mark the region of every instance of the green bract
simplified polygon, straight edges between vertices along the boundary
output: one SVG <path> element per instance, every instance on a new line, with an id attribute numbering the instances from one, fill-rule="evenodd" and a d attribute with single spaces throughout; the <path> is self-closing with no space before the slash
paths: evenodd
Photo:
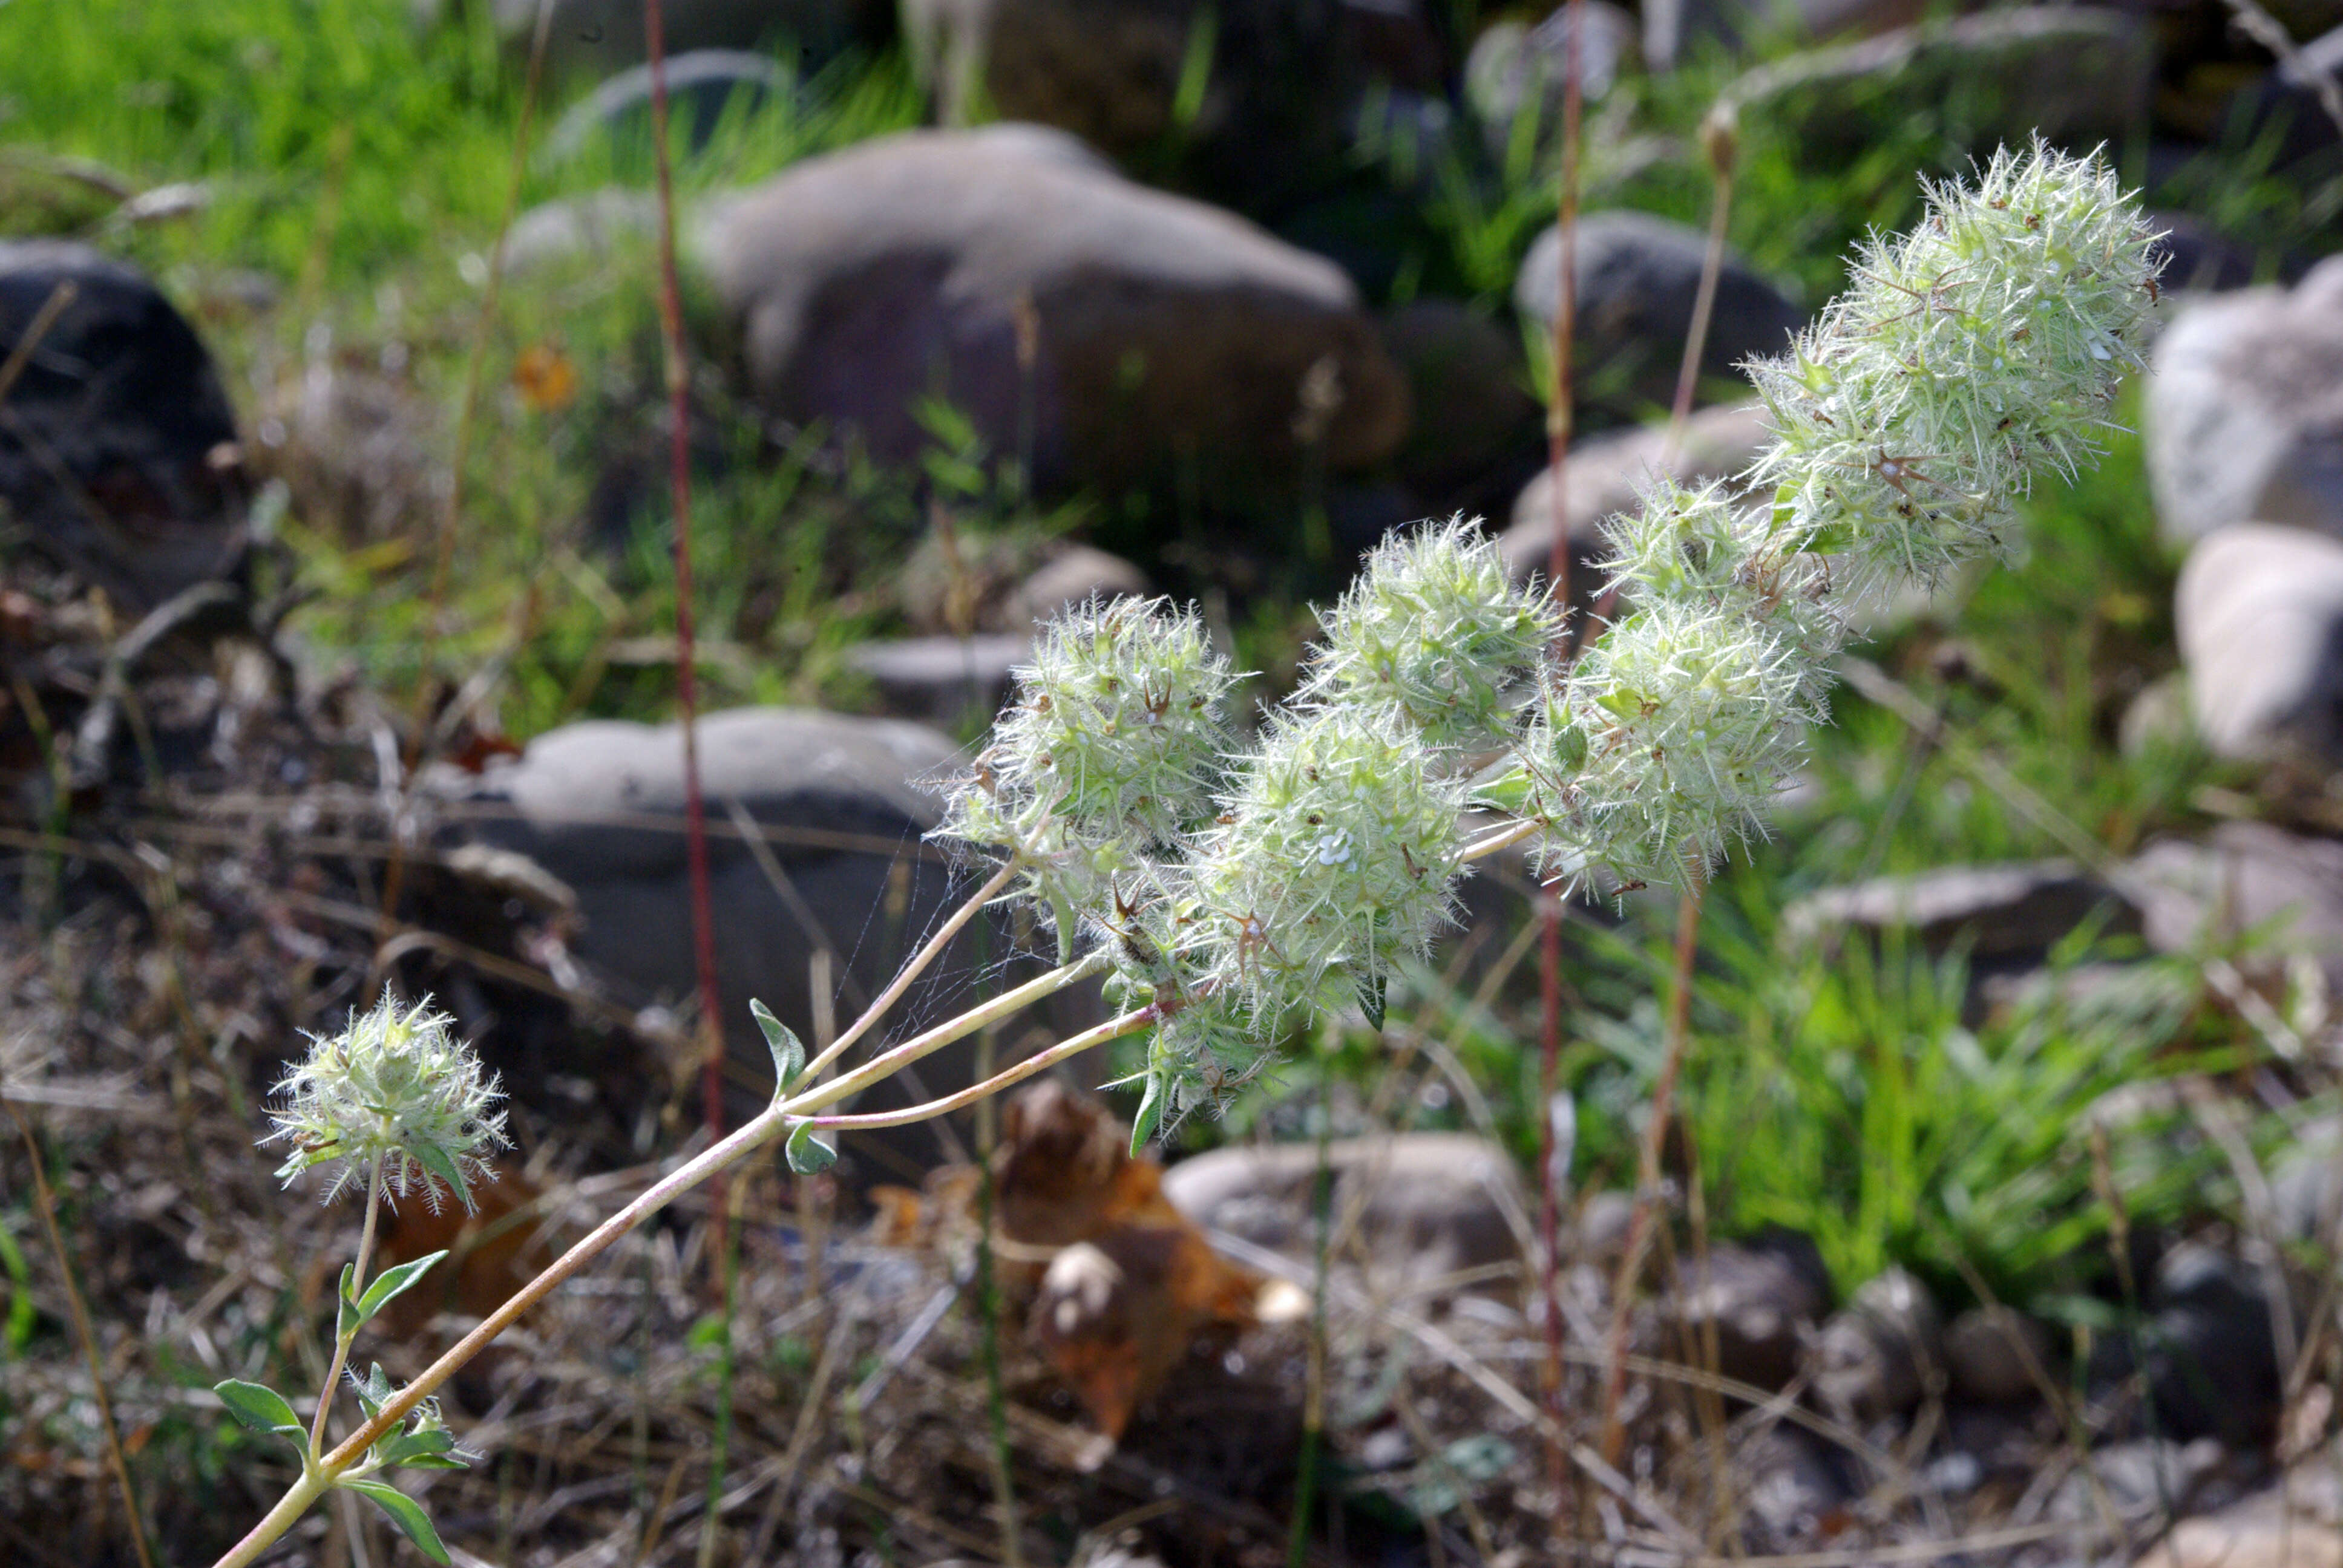
<path id="1" fill-rule="evenodd" d="M 402 1198 L 418 1189 L 435 1210 L 444 1187 L 469 1208 L 470 1185 L 487 1175 L 483 1156 L 505 1145 L 504 1112 L 495 1108 L 502 1092 L 468 1048 L 453 1037 L 451 1018 L 432 1010 L 427 998 L 409 1008 L 387 996 L 365 1014 L 353 1010 L 343 1032 L 312 1036 L 310 1051 L 271 1091 L 284 1101 L 267 1111 L 276 1130 L 262 1142 L 288 1141 L 292 1150 L 277 1173 L 283 1181 L 322 1163 L 337 1167 L 325 1195 L 328 1201 L 379 1162 L 386 1191 Z"/>
<path id="2" fill-rule="evenodd" d="M 1392 703 L 1436 746 L 1486 746 L 1502 736 L 1511 717 L 1507 695 L 1525 682 L 1559 631 L 1560 615 L 1546 594 L 1514 586 L 1493 542 L 1460 518 L 1389 538 L 1372 553 L 1358 581 L 1322 621 L 1327 639 L 1314 653 L 1300 701 L 1327 705 L 1362 699 Z"/>

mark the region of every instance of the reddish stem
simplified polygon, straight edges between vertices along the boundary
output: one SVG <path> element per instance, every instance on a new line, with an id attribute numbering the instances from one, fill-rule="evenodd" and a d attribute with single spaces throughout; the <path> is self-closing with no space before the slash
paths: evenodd
<path id="1" fill-rule="evenodd" d="M 687 851 L 704 1060 L 702 1081 L 705 1122 L 712 1140 L 723 1133 L 721 1019 L 704 805 L 696 735 L 697 700 L 693 570 L 690 546 L 690 480 L 689 438 L 689 387 L 675 240 L 674 196 L 669 146 L 669 103 L 667 85 L 661 0 L 644 0 L 659 217 L 659 310 L 671 418 L 670 477 L 673 518 L 678 688 L 682 740 Z M 711 1204 L 711 1257 L 722 1256 L 723 1204 Z"/>
<path id="2" fill-rule="evenodd" d="M 1565 608 L 1570 604 L 1573 562 L 1565 487 L 1568 454 L 1574 421 L 1574 348 L 1576 310 L 1575 262 L 1582 96 L 1583 0 L 1569 0 L 1565 20 L 1564 103 L 1557 231 L 1558 287 L 1553 344 L 1554 377 L 1549 416 L 1549 468 L 1553 528 L 1548 561 L 1548 578 Z M 1561 1021 L 1561 902 L 1557 897 L 1545 902 L 1540 936 L 1540 1229 L 1543 1250 L 1541 1292 L 1545 1342 L 1540 1387 L 1556 1432 L 1561 1431 L 1564 1347 L 1558 1265 L 1560 1199 L 1552 1102 L 1558 1086 Z M 1557 1503 L 1554 1534 L 1564 1533 L 1569 1460 L 1558 1437 L 1548 1444 L 1548 1478 Z M 1570 635 L 1564 631 L 1561 652 L 1569 653 Z"/>

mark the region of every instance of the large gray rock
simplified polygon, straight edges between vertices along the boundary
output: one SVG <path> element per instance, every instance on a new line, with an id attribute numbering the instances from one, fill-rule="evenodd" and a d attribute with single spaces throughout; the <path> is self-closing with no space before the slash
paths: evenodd
<path id="1" fill-rule="evenodd" d="M 2228 758 L 2296 761 L 2319 769 L 2343 762 L 2343 540 L 2294 528 L 2238 523 L 2199 539 L 2185 564 L 2175 594 L 2176 631 L 2186 668 L 2189 710 L 2197 733 L 2215 753 Z"/>
<path id="2" fill-rule="evenodd" d="M 82 245 L 52 239 L 0 244 L 0 361 L 18 350 L 39 315 L 63 287 L 73 292 L 31 351 L 0 409 L 0 510 L 32 547 L 61 560 L 134 608 L 146 608 L 200 581 L 231 570 L 242 558 L 246 487 L 235 417 L 210 356 L 188 323 L 144 274 Z"/>
<path id="3" fill-rule="evenodd" d="M 2299 837 L 2265 823 L 2225 822 L 2202 844 L 2170 839 L 2152 844 L 2124 867 L 2119 881 L 2142 913 L 2144 937 L 2158 951 L 2187 953 L 2232 943 L 2252 931 L 2261 958 L 2302 957 L 2319 963 L 2331 991 L 2343 993 L 2343 842 Z"/>
<path id="4" fill-rule="evenodd" d="M 1576 382 L 1580 405 L 1639 415 L 1671 407 L 1705 257 L 1707 239 L 1699 230 L 1644 212 L 1615 210 L 1591 213 L 1581 218 L 1576 234 Z M 1782 354 L 1806 314 L 1738 256 L 1728 252 L 1721 272 L 1699 371 L 1704 377 L 1740 379 L 1735 367 L 1753 356 Z M 1533 243 L 1517 275 L 1513 298 L 1522 315 L 1551 330 L 1558 309 L 1560 242 L 1557 229 L 1549 227 Z"/>
<path id="5" fill-rule="evenodd" d="M 2023 146 L 2037 134 L 2051 144 L 2084 152 L 2102 143 L 2121 144 L 2146 132 L 2156 64 L 2155 39 L 2139 18 L 2109 7 L 2016 7 L 1905 28 L 1861 42 L 1793 55 L 1746 73 L 1725 89 L 1747 117 L 1762 118 L 1770 130 L 1795 136 L 1806 156 L 1858 157 L 1890 126 L 1908 121 L 1915 105 L 1926 104 L 1940 132 L 1984 156 L 1998 146 Z M 1849 10 L 1868 9 L 1868 0 L 1858 0 Z"/>
<path id="6" fill-rule="evenodd" d="M 2343 535 L 2343 256 L 2321 262 L 2293 288 L 2258 287 L 2198 300 L 2182 311 L 2157 342 L 2144 413 L 2147 461 L 2162 533 L 2176 543 L 2190 541 L 2229 524 L 2250 521 L 2289 525 Z"/>
<path id="7" fill-rule="evenodd" d="M 779 417 L 853 429 L 879 457 L 904 460 L 926 444 L 916 404 L 940 393 L 967 413 L 997 451 L 1017 453 L 1029 440 L 1038 483 L 1119 483 L 1181 462 L 1204 485 L 1243 484 L 1297 472 L 1311 437 L 1325 467 L 1339 471 L 1378 461 L 1395 447 L 1407 428 L 1407 389 L 1340 270 L 1223 213 L 985 133 L 908 132 L 806 161 L 716 209 L 703 233 L 707 263 L 718 294 L 739 332 L 739 353 L 759 401 Z"/>
<path id="8" fill-rule="evenodd" d="M 1668 462 L 1664 424 L 1602 434 L 1574 444 L 1564 468 L 1564 518 L 1574 568 L 1574 598 L 1585 602 L 1602 587 L 1591 565 L 1609 554 L 1601 526 L 1611 516 L 1634 508 L 1642 493 L 1664 477 L 1694 486 L 1735 476 L 1753 462 L 1767 437 L 1766 420 L 1759 404 L 1721 405 L 1692 415 L 1676 454 Z M 1547 570 L 1554 521 L 1551 467 L 1540 469 L 1516 498 L 1499 548 L 1516 578 Z"/>
<path id="9" fill-rule="evenodd" d="M 937 801 L 914 783 L 950 767 L 956 750 L 941 735 L 912 724 L 784 709 L 743 709 L 707 716 L 697 729 L 707 812 L 724 1031 L 731 1054 L 749 1079 L 770 1073 L 765 1047 L 747 1009 L 756 997 L 811 1040 L 810 960 L 826 945 L 843 963 L 837 1012 L 842 1025 L 881 986 L 965 885 L 920 838 L 936 821 Z M 697 985 L 683 820 L 680 735 L 677 728 L 596 719 L 540 735 L 520 757 L 475 775 L 436 773 L 431 787 L 446 837 L 521 854 L 573 891 L 582 924 L 571 946 L 622 1005 L 689 1004 Z M 967 980 L 971 944 L 966 940 L 918 985 L 896 1027 L 935 1014 Z M 788 884 L 779 889 L 738 835 L 729 809 L 736 800 L 754 818 Z M 966 1064 L 939 1056 L 921 1065 L 930 1090 L 958 1086 Z M 873 1105 L 901 1101 L 898 1085 L 873 1091 Z"/>
<path id="10" fill-rule="evenodd" d="M 1327 1153 L 1334 1181 L 1332 1212 L 1338 1219 L 1356 1211 L 1355 1249 L 1346 1245 L 1334 1260 L 1339 1264 L 1361 1263 L 1371 1277 L 1399 1286 L 1431 1287 L 1467 1271 L 1518 1263 L 1523 1253 L 1528 1208 L 1520 1175 L 1503 1150 L 1476 1137 L 1448 1133 L 1411 1133 L 1335 1141 Z M 1163 1193 L 1194 1222 L 1302 1259 L 1314 1256 L 1316 1231 L 1312 1201 L 1318 1166 L 1314 1144 L 1223 1147 L 1174 1165 L 1163 1173 Z M 1474 1289 L 1511 1292 L 1517 1282 L 1482 1280 Z"/>
<path id="11" fill-rule="evenodd" d="M 883 0 L 663 0 L 663 41 L 669 58 L 695 51 L 790 48 L 804 64 L 818 65 L 856 41 L 870 42 L 885 35 L 893 8 Z M 644 11 L 639 0 L 552 0 L 545 55 L 547 70 L 558 78 L 594 80 L 608 77 L 647 61 Z M 495 27 L 508 49 L 524 55 L 531 46 L 541 0 L 490 0 Z M 428 16 L 461 11 L 452 0 L 422 0 L 417 9 Z"/>
<path id="12" fill-rule="evenodd" d="M 940 635 L 866 642 L 845 650 L 846 666 L 872 681 L 890 716 L 916 719 L 954 731 L 971 720 L 990 719 L 1001 707 L 1011 686 L 1012 670 L 1031 659 L 1031 641 L 1027 636 L 987 633 L 965 637 Z"/>

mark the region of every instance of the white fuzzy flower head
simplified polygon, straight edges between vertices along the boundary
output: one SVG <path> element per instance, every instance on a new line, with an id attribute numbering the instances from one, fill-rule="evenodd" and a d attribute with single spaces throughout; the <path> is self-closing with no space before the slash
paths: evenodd
<path id="1" fill-rule="evenodd" d="M 1511 694 L 1523 686 L 1559 629 L 1559 615 L 1548 594 L 1513 584 L 1493 541 L 1462 517 L 1388 538 L 1372 553 L 1359 579 L 1323 621 L 1326 641 L 1315 650 L 1300 700 L 1328 704 L 1364 700 L 1387 701 L 1399 709 L 1433 745 L 1475 747 L 1488 744 L 1508 728 Z"/>
<path id="2" fill-rule="evenodd" d="M 2140 367 L 2140 330 L 2156 300 L 2153 235 L 2099 156 L 2070 157 L 2037 142 L 2026 153 L 1998 152 L 1973 186 L 1930 186 L 1928 216 L 1907 235 L 1866 245 L 1850 286 L 1783 358 L 1755 361 L 1749 368 L 1777 434 L 1755 472 L 1816 550 L 1850 553 L 1881 576 L 1930 580 L 1978 552 L 2001 553 L 2011 545 L 2015 505 L 2038 476 L 2068 477 L 2102 449 L 2109 405 L 2125 374 Z"/>
<path id="3" fill-rule="evenodd" d="M 1427 742 L 1394 708 L 1364 703 L 1282 717 L 1242 769 L 1219 819 L 1200 844 L 1193 873 L 1193 939 L 1216 988 L 1243 997 L 1256 1018 L 1272 1017 L 1292 1005 L 1315 1005 L 1330 972 L 1342 968 L 1355 983 L 1372 984 L 1403 956 L 1421 953 L 1453 916 L 1457 816 L 1465 800 L 1466 784 L 1438 769 Z"/>
<path id="4" fill-rule="evenodd" d="M 997 723 L 988 756 L 1012 793 L 1041 799 L 1079 835 L 1091 838 L 1133 837 L 1143 847 L 1170 843 L 1211 814 L 1212 792 L 1230 736 L 1225 699 L 1235 678 L 1193 611 L 1172 609 L 1168 601 L 1094 600 L 1065 613 L 1042 628 L 1031 665 L 1017 670 L 1018 692 Z"/>
<path id="5" fill-rule="evenodd" d="M 1603 869 L 1619 883 L 1689 882 L 1734 843 L 1762 829 L 1762 815 L 1802 758 L 1805 726 L 1818 717 L 1827 656 L 1840 629 L 1822 563 L 1791 546 L 1764 509 L 1736 513 L 1715 490 L 1664 486 L 1647 496 L 1637 514 L 1613 523 L 1614 581 L 1634 608 L 1566 671 L 1549 672 L 1521 752 L 1530 786 L 1526 810 L 1548 824 L 1540 857 L 1547 875 L 1580 881 Z"/>
<path id="6" fill-rule="evenodd" d="M 312 1035 L 309 1052 L 271 1091 L 282 1102 L 267 1111 L 276 1130 L 261 1142 L 287 1141 L 292 1150 L 276 1174 L 286 1182 L 316 1165 L 335 1167 L 325 1197 L 328 1201 L 378 1165 L 387 1191 L 402 1198 L 418 1190 L 436 1211 L 444 1188 L 469 1209 L 471 1184 L 490 1175 L 484 1158 L 507 1144 L 500 1089 L 468 1046 L 454 1038 L 452 1019 L 431 1009 L 428 999 L 407 1008 L 387 996 L 364 1014 L 352 1010 L 346 1029 L 333 1035 Z"/>

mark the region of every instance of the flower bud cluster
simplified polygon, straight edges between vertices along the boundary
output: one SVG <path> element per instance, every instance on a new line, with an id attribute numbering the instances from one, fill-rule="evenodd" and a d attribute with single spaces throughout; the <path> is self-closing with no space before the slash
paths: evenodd
<path id="1" fill-rule="evenodd" d="M 2099 455 L 2110 402 L 2124 373 L 2140 367 L 2140 330 L 2156 300 L 2153 235 L 2100 158 L 2067 156 L 2037 142 L 2027 153 L 1998 152 L 1973 186 L 1930 186 L 1928 215 L 1907 235 L 1865 246 L 1853 284 L 1784 357 L 1749 367 L 1776 437 L 1754 470 L 1813 550 L 1850 553 L 1879 577 L 1931 579 L 1980 552 L 2004 553 L 2013 541 L 2014 506 L 2038 476 L 2073 477 L 2078 461 Z"/>
<path id="2" fill-rule="evenodd" d="M 1332 971 L 1342 968 L 1356 983 L 1373 984 L 1403 956 L 1422 952 L 1453 914 L 1458 815 L 1466 802 L 1465 782 L 1435 766 L 1433 753 L 1400 711 L 1385 704 L 1351 702 L 1282 714 L 1240 770 L 1215 824 L 1199 841 L 1192 887 L 1202 932 L 1189 945 L 1206 953 L 1205 971 L 1217 990 L 1243 999 L 1255 1019 L 1269 1020 L 1292 1006 L 1315 1004 Z"/>
<path id="3" fill-rule="evenodd" d="M 335 1166 L 327 1201 L 378 1167 L 386 1191 L 401 1199 L 418 1189 L 435 1212 L 444 1188 L 469 1209 L 471 1184 L 489 1175 L 484 1157 L 507 1144 L 500 1089 L 475 1054 L 453 1034 L 453 1019 L 432 1009 L 428 999 L 407 1008 L 387 996 L 365 1013 L 352 1012 L 344 1031 L 311 1037 L 310 1051 L 271 1091 L 284 1101 L 267 1112 L 276 1129 L 263 1142 L 287 1141 L 292 1150 L 276 1175 L 284 1182 L 321 1163 Z"/>
<path id="4" fill-rule="evenodd" d="M 1765 513 L 1736 512 L 1715 487 L 1694 492 L 1668 484 L 1648 495 L 1638 512 L 1611 524 L 1613 585 L 1634 608 L 1570 667 L 1548 671 L 1520 754 L 1531 785 L 1527 809 L 1548 826 L 1539 854 L 1547 875 L 1579 882 L 1601 869 L 1617 883 L 1684 882 L 1755 830 L 1802 757 L 1804 727 L 1819 716 L 1825 659 L 1841 635 L 1821 560 L 1785 546 Z"/>
<path id="5" fill-rule="evenodd" d="M 1326 641 L 1316 649 L 1297 701 L 1322 706 L 1360 700 L 1392 702 L 1435 746 L 1477 748 L 1501 741 L 1512 726 L 1512 697 L 1534 672 L 1559 632 L 1559 612 L 1547 595 L 1514 585 L 1494 542 L 1461 517 L 1386 538 L 1371 555 L 1359 579 L 1332 611 L 1322 617 Z"/>

